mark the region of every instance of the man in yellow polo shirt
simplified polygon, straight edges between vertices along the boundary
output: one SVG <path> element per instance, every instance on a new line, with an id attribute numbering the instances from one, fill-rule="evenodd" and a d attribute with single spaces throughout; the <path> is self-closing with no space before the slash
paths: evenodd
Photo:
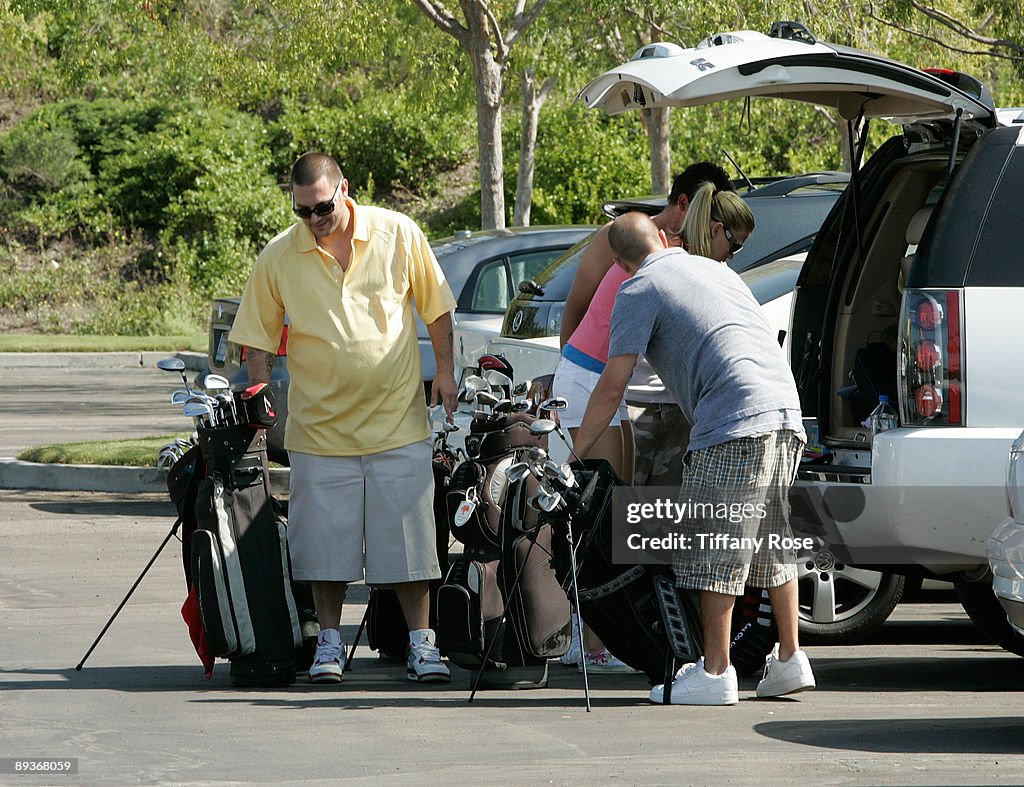
<path id="1" fill-rule="evenodd" d="M 429 627 L 428 581 L 439 577 L 432 504 L 431 446 L 412 301 L 427 326 L 437 363 L 430 404 L 442 403 L 449 416 L 455 408 L 457 391 L 453 375 L 452 320 L 455 299 L 421 229 L 407 216 L 380 208 L 356 205 L 348 196 L 348 185 L 336 160 L 314 151 L 297 159 L 291 171 L 292 209 L 301 220 L 269 242 L 256 261 L 229 338 L 247 347 L 246 364 L 252 383 L 267 382 L 288 311 L 289 415 L 284 436 L 291 466 L 288 538 L 295 580 L 310 581 L 321 632 L 309 680 L 334 684 L 342 679 L 345 655 L 339 629 L 347 584 L 365 577 L 368 584 L 394 586 L 410 630 L 407 678 L 421 682 L 446 682 L 451 679 Z"/>

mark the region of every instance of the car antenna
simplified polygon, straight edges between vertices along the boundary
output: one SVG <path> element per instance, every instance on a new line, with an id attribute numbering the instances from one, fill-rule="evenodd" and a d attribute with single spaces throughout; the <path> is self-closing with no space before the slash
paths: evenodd
<path id="1" fill-rule="evenodd" d="M 725 148 L 721 148 L 722 152 L 732 165 L 733 165 L 747 185 L 748 191 L 752 191 L 756 188 L 754 184 L 742 169 L 736 161 Z"/>

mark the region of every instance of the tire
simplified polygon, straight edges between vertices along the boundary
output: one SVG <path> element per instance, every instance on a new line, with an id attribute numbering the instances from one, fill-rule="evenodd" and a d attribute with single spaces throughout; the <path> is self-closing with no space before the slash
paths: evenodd
<path id="1" fill-rule="evenodd" d="M 906 578 L 900 574 L 873 571 L 835 563 L 829 552 L 818 552 L 798 566 L 799 604 L 799 630 L 801 638 L 820 644 L 834 644 L 854 642 L 865 638 L 877 630 L 886 620 L 902 597 Z"/>
<path id="2" fill-rule="evenodd" d="M 954 583 L 956 593 L 959 600 L 972 622 L 995 644 L 1019 656 L 1024 656 L 1024 637 L 1013 630 L 1009 623 L 1005 612 L 993 592 L 992 585 L 992 574 L 988 571 L 980 581 L 959 581 Z"/>

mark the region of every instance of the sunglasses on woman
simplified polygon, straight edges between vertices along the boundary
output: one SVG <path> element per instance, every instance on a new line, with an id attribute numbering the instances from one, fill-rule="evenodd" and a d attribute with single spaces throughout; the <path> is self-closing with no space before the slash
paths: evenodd
<path id="1" fill-rule="evenodd" d="M 730 245 L 730 253 L 735 254 L 743 248 L 744 244 L 743 242 L 737 242 L 733 234 L 729 228 L 723 224 L 724 234 Z"/>
<path id="2" fill-rule="evenodd" d="M 319 203 L 311 207 L 295 205 L 293 193 L 292 198 L 292 211 L 299 217 L 303 219 L 308 219 L 315 213 L 317 216 L 322 217 L 329 215 L 335 210 L 336 204 L 342 181 L 340 179 L 338 185 L 331 200 Z"/>

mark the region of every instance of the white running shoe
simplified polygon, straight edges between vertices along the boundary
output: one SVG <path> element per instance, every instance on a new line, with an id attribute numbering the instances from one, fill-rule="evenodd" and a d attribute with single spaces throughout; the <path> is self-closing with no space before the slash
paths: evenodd
<path id="1" fill-rule="evenodd" d="M 322 629 L 319 634 L 315 656 L 309 670 L 309 679 L 311 683 L 337 683 L 342 681 L 345 661 L 345 649 L 341 639 L 340 632 L 336 629 Z"/>
<path id="2" fill-rule="evenodd" d="M 780 646 L 776 643 L 771 653 L 767 656 L 762 679 L 757 686 L 756 695 L 761 698 L 778 697 L 815 688 L 815 681 L 808 658 L 803 650 L 798 650 L 786 661 L 782 661 L 778 658 Z"/>
<path id="3" fill-rule="evenodd" d="M 408 652 L 407 667 L 407 679 L 424 683 L 450 683 L 450 671 L 447 665 L 442 661 L 439 650 L 435 643 L 435 632 L 430 629 L 421 629 L 410 633 L 411 641 Z"/>

